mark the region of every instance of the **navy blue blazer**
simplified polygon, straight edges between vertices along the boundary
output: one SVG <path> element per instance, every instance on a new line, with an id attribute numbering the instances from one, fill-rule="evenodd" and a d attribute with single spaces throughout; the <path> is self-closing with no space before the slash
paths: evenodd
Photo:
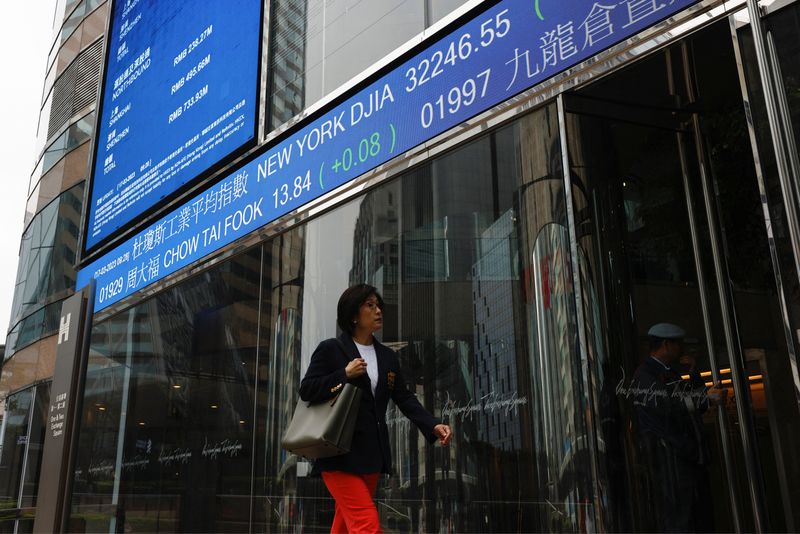
<path id="1" fill-rule="evenodd" d="M 709 407 L 704 380 L 697 373 L 693 373 L 688 381 L 682 380 L 682 375 L 690 372 L 678 366 L 668 369 L 649 355 L 636 370 L 632 384 L 639 389 L 634 397 L 634 405 L 638 416 L 639 432 L 646 439 L 651 437 L 664 440 L 674 453 L 688 461 L 704 463 L 707 453 L 703 437 L 703 426 L 702 415 Z M 694 405 L 694 410 L 690 411 L 687 405 L 687 400 Z M 643 445 L 648 445 L 646 440 Z"/>
<path id="2" fill-rule="evenodd" d="M 407 388 L 401 372 L 398 355 L 392 350 L 373 339 L 377 357 L 379 373 L 375 396 L 372 392 L 368 374 L 350 380 L 346 378 L 345 366 L 353 359 L 361 357 L 350 335 L 345 333 L 338 337 L 345 349 L 333 338 L 321 342 L 312 355 L 309 367 L 300 385 L 300 396 L 303 401 L 320 402 L 333 398 L 339 391 L 339 386 L 349 382 L 363 390 L 350 452 L 344 455 L 315 460 L 313 471 L 341 471 L 360 474 L 384 472 L 390 474 L 392 466 L 386 417 L 387 404 L 390 398 L 406 417 L 410 419 L 430 442 L 437 440 L 433 428 L 441 422 L 430 414 Z"/>

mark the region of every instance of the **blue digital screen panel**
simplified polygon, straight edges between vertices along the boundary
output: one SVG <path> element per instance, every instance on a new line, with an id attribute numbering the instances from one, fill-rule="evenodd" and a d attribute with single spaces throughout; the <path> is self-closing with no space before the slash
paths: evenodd
<path id="1" fill-rule="evenodd" d="M 277 141 L 206 191 L 194 197 L 78 273 L 78 288 L 94 277 L 98 280 L 95 310 L 99 310 L 175 272 L 268 223 L 464 121 L 623 40 L 698 0 L 623 0 L 606 5 L 584 1 L 542 0 L 503 0 L 461 26 L 295 132 Z"/>
<path id="2" fill-rule="evenodd" d="M 113 3 L 101 111 L 98 123 L 85 248 L 90 249 L 255 137 L 262 1 L 258 0 L 118 0 Z"/>

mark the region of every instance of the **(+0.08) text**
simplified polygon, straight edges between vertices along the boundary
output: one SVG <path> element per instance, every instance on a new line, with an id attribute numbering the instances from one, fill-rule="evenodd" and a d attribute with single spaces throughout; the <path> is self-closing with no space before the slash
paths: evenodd
<path id="1" fill-rule="evenodd" d="M 423 104 L 420 114 L 422 128 L 429 128 L 435 120 L 443 120 L 446 116 L 457 114 L 463 108 L 471 106 L 478 98 L 482 98 L 486 95 L 491 69 L 486 69 L 473 78 L 469 78 L 459 85 L 454 86 L 445 93 L 438 96 L 434 101 Z"/>
<path id="2" fill-rule="evenodd" d="M 340 169 L 346 172 L 350 170 L 354 165 L 367 162 L 370 158 L 376 158 L 381 152 L 380 132 L 375 132 L 367 137 L 362 138 L 359 142 L 355 151 L 349 147 L 345 148 L 342 153 L 340 158 L 337 158 L 331 168 L 337 174 Z"/>
<path id="3" fill-rule="evenodd" d="M 295 200 L 301 197 L 306 193 L 311 191 L 311 172 L 309 169 L 305 174 L 296 176 L 291 183 L 285 183 L 275 188 L 273 193 L 274 201 L 274 205 L 276 209 L 285 205 L 292 200 Z"/>
<path id="4" fill-rule="evenodd" d="M 484 21 L 480 27 L 480 36 L 473 37 L 470 33 L 466 32 L 451 41 L 421 60 L 415 65 L 408 68 L 405 75 L 408 83 L 405 88 L 406 92 L 412 93 L 416 88 L 443 73 L 447 66 L 455 66 L 457 61 L 466 61 L 474 53 L 489 46 L 497 39 L 505 37 L 511 29 L 511 22 L 507 15 L 509 9 L 504 9 L 491 18 Z"/>

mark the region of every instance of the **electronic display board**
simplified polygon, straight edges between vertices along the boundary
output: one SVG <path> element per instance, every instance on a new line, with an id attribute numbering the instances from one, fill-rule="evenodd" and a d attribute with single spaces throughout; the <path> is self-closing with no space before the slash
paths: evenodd
<path id="1" fill-rule="evenodd" d="M 243 236 L 501 102 L 573 66 L 596 53 L 693 4 L 699 0 L 625 0 L 607 5 L 585 1 L 541 0 L 502 0 L 298 129 L 275 141 L 206 191 L 195 196 L 79 272 L 78 288 L 93 278 L 97 279 L 95 310 L 99 310 L 195 262 Z"/>
<path id="2" fill-rule="evenodd" d="M 95 144 L 90 200 L 84 247 L 89 250 L 230 154 L 255 138 L 261 31 L 262 0 L 119 0 L 113 2 L 107 48 L 107 58 Z"/>

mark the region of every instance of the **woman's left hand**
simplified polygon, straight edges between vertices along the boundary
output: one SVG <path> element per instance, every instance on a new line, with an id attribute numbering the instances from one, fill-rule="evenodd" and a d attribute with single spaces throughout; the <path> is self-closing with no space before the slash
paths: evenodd
<path id="1" fill-rule="evenodd" d="M 448 445 L 452 437 L 452 433 L 450 427 L 445 424 L 440 424 L 435 426 L 433 430 L 439 441 L 442 446 Z"/>

